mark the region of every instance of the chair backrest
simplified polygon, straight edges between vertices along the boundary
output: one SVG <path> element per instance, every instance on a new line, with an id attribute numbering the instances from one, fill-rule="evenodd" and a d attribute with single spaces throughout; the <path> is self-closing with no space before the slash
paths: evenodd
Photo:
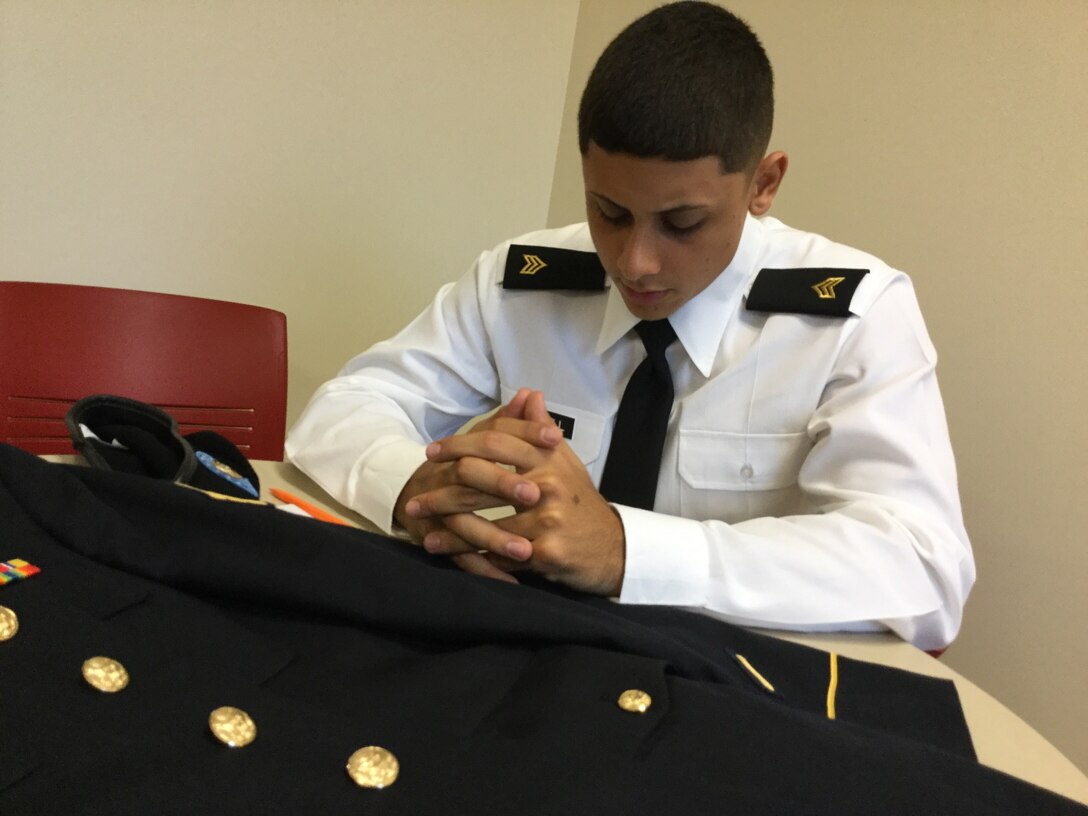
<path id="1" fill-rule="evenodd" d="M 110 393 L 158 405 L 176 418 L 183 433 L 207 429 L 223 434 L 250 458 L 282 460 L 286 413 L 287 375 L 286 315 L 267 308 L 208 299 L 120 289 L 62 284 L 0 281 L 0 440 L 36 454 L 73 452 L 63 418 L 73 401 L 92 394 Z"/>

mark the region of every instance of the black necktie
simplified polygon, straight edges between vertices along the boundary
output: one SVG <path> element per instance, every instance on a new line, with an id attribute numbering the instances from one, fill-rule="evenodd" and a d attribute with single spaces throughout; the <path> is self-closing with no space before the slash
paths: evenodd
<path id="1" fill-rule="evenodd" d="M 672 379 L 665 354 L 667 348 L 677 337 L 668 319 L 654 321 L 642 321 L 634 327 L 647 350 L 647 357 L 636 369 L 627 384 L 617 414 L 611 442 L 600 485 L 600 492 L 608 501 L 653 510 L 661 458 L 674 394 Z"/>

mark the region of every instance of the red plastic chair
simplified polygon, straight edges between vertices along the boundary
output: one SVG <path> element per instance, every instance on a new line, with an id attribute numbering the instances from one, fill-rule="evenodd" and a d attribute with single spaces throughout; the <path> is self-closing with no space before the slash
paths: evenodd
<path id="1" fill-rule="evenodd" d="M 73 452 L 63 418 L 73 401 L 98 392 L 120 395 L 158 405 L 176 418 L 182 433 L 211 429 L 231 440 L 248 458 L 282 460 L 286 416 L 287 350 L 285 314 L 270 309 L 216 300 L 130 290 L 62 284 L 0 281 L 0 440 L 36 454 Z"/>

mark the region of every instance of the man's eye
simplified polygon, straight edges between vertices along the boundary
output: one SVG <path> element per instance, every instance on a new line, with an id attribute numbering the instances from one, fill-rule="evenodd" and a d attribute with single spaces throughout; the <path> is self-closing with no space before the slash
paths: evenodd
<path id="1" fill-rule="evenodd" d="M 689 235 L 695 232 L 703 226 L 704 222 L 700 220 L 690 224 L 685 223 L 679 224 L 667 220 L 663 222 L 663 227 L 666 232 L 672 235 L 679 236 Z"/>
<path id="2" fill-rule="evenodd" d="M 629 219 L 629 214 L 626 210 L 606 208 L 597 203 L 597 211 L 601 218 L 608 223 L 616 225 L 620 225 L 626 223 Z"/>

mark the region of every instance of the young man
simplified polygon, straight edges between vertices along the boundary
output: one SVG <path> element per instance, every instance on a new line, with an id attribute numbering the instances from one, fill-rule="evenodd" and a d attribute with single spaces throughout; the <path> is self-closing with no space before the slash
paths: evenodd
<path id="1" fill-rule="evenodd" d="M 578 120 L 589 223 L 525 235 L 483 254 L 464 278 L 441 289 L 431 307 L 398 335 L 357 357 L 318 391 L 287 439 L 287 456 L 333 495 L 389 532 L 401 530 L 432 553 L 451 556 L 465 570 L 508 580 L 521 569 L 622 602 L 693 606 L 741 623 L 793 629 L 893 630 L 922 648 L 938 648 L 953 640 L 975 572 L 959 506 L 955 470 L 934 370 L 936 360 L 908 279 L 876 258 L 765 218 L 787 169 L 787 155 L 767 150 L 773 119 L 773 72 L 759 41 L 741 20 L 710 3 L 684 2 L 658 8 L 624 29 L 598 60 L 583 95 Z M 472 511 L 512 504 L 515 514 L 491 521 Z M 499 406 L 499 411 L 466 434 L 453 435 L 464 422 Z"/>

